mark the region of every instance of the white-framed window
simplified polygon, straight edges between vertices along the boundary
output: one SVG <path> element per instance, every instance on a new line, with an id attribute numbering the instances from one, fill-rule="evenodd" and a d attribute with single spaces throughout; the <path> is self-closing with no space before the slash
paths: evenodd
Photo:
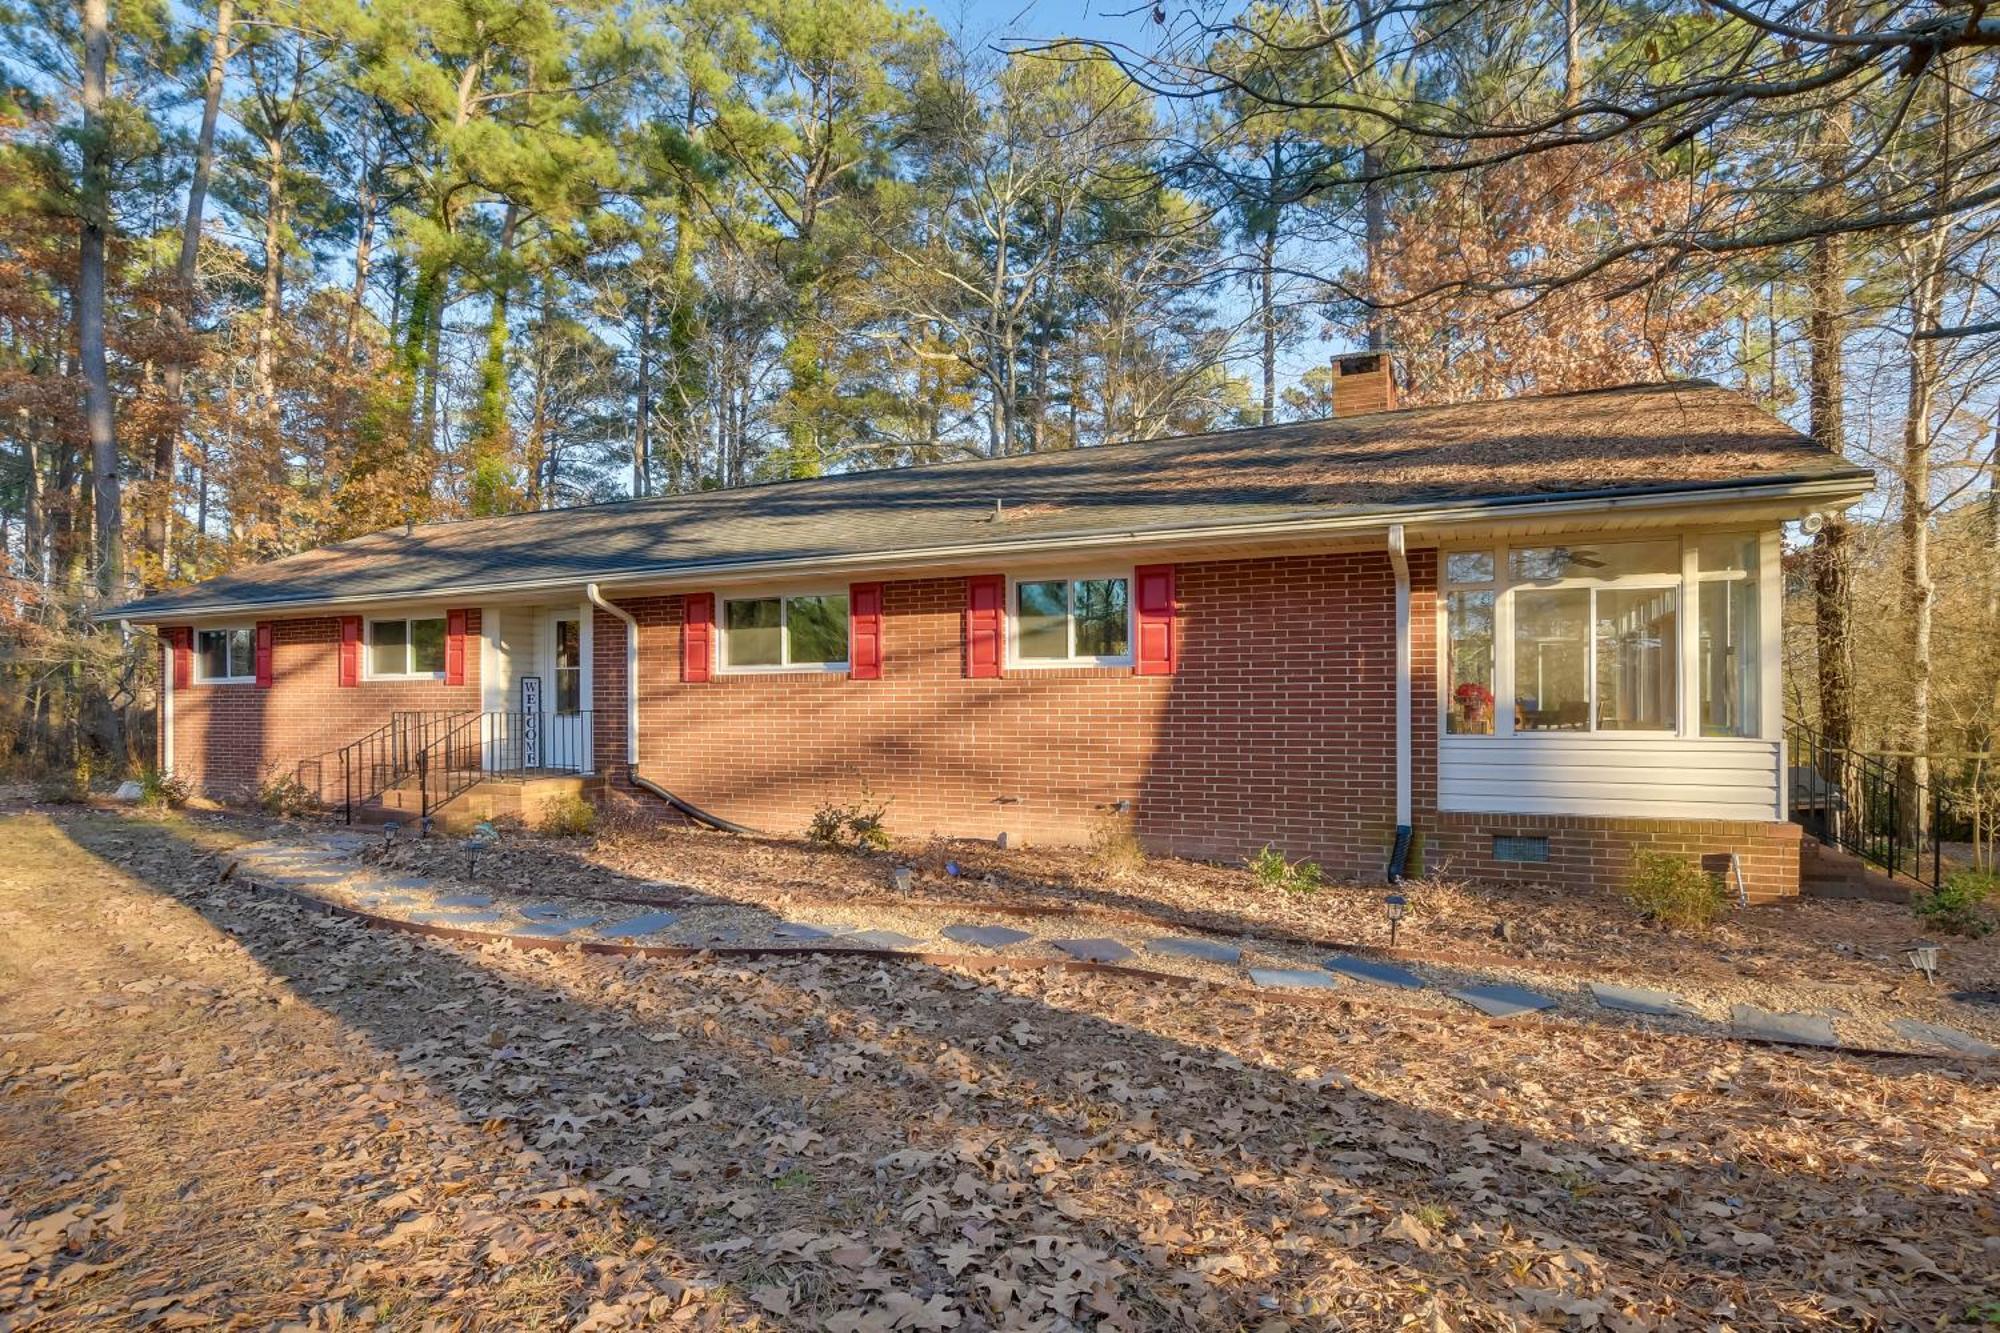
<path id="1" fill-rule="evenodd" d="M 1008 623 L 1011 662 L 1024 667 L 1077 665 L 1122 666 L 1132 663 L 1131 579 L 1128 573 L 1073 576 L 1026 576 L 1012 579 Z"/>
<path id="2" fill-rule="evenodd" d="M 248 626 L 198 629 L 194 637 L 194 678 L 199 684 L 238 684 L 253 683 L 255 679 L 255 629 Z"/>
<path id="3" fill-rule="evenodd" d="M 441 679 L 445 670 L 446 618 L 441 616 L 371 619 L 368 623 L 367 663 L 369 679 Z"/>
<path id="4" fill-rule="evenodd" d="M 1551 733 L 1682 734 L 1684 691 L 1698 686 L 1698 733 L 1713 736 L 1758 735 L 1762 629 L 1759 595 L 1760 533 L 1544 542 L 1445 553 L 1440 615 L 1446 657 L 1441 700 L 1448 736 Z M 1697 615 L 1692 626 L 1683 611 L 1691 602 Z"/>
<path id="5" fill-rule="evenodd" d="M 837 592 L 813 592 L 724 598 L 722 604 L 719 668 L 726 672 L 845 671 L 849 664 L 849 596 L 843 589 Z"/>

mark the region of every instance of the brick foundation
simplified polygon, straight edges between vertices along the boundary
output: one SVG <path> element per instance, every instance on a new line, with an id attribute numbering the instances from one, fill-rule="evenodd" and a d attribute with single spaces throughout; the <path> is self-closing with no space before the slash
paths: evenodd
<path id="1" fill-rule="evenodd" d="M 1448 877 L 1531 883 L 1550 883 L 1582 889 L 1610 887 L 1625 875 L 1637 850 L 1650 849 L 1698 858 L 1707 870 L 1723 875 L 1733 894 L 1736 886 L 1727 878 L 1729 852 L 1738 855 L 1748 896 L 1753 901 L 1766 901 L 1798 894 L 1802 829 L 1788 822 L 1740 822 L 1539 816 L 1447 814 L 1433 817 L 1433 827 L 1424 831 L 1423 864 L 1426 871 Z M 1547 838 L 1548 863 L 1500 861 L 1493 856 L 1493 838 L 1503 835 Z"/>

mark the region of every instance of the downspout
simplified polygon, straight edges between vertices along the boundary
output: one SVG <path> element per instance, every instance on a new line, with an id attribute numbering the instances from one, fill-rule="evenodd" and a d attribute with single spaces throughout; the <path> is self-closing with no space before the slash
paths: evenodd
<path id="1" fill-rule="evenodd" d="M 695 806 L 641 775 L 639 768 L 638 720 L 639 716 L 637 621 L 626 611 L 602 597 L 597 583 L 591 582 L 584 585 L 585 598 L 593 605 L 622 621 L 625 628 L 626 756 L 627 778 L 633 785 L 662 799 L 679 812 L 697 823 L 726 832 L 748 835 L 754 831 L 711 814 Z"/>
<path id="2" fill-rule="evenodd" d="M 1395 578 L 1395 769 L 1396 827 L 1386 875 L 1391 883 L 1399 882 L 1406 872 L 1413 841 L 1411 587 L 1404 526 L 1399 523 L 1388 527 L 1387 546 Z"/>

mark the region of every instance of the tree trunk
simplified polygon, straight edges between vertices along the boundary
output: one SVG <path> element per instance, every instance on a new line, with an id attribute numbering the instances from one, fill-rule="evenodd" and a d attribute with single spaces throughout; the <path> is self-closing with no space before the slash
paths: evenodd
<path id="1" fill-rule="evenodd" d="M 289 476 L 279 422 L 278 392 L 276 382 L 276 342 L 282 317 L 285 214 L 285 145 L 282 137 L 270 136 L 265 139 L 266 165 L 263 242 L 264 258 L 260 311 L 256 334 L 253 374 L 259 447 L 265 452 L 266 488 L 261 509 L 269 549 L 276 552 L 282 545 L 279 535 L 286 504 Z"/>
<path id="2" fill-rule="evenodd" d="M 83 189 L 78 294 L 80 369 L 84 380 L 98 592 L 107 597 L 117 594 L 123 583 L 122 521 L 119 464 L 106 349 L 106 249 L 109 224 L 109 132 L 105 119 L 110 43 L 107 0 L 83 0 Z"/>
<path id="3" fill-rule="evenodd" d="M 1849 526 L 1844 515 L 1830 515 L 1816 540 L 1812 565 L 1816 627 L 1820 730 L 1831 747 L 1847 747 L 1853 743 L 1853 649 L 1849 619 L 1852 566 Z M 1810 431 L 1816 441 L 1831 452 L 1844 454 L 1844 355 L 1846 258 L 1843 238 L 1827 235 L 1814 243 L 1808 264 L 1808 331 Z"/>
<path id="4" fill-rule="evenodd" d="M 1275 421 L 1276 389 L 1276 328 L 1274 306 L 1274 277 L 1275 255 L 1278 230 L 1275 199 L 1268 201 L 1269 210 L 1260 244 L 1260 275 L 1259 306 L 1261 330 L 1261 362 L 1262 384 L 1261 424 L 1268 426 Z M 1276 183 L 1274 175 L 1273 194 Z"/>
<path id="5" fill-rule="evenodd" d="M 166 309 L 172 343 L 163 363 L 161 390 L 166 410 L 152 441 L 152 477 L 154 489 L 146 514 L 145 548 L 154 558 L 153 576 L 163 579 L 167 575 L 174 486 L 187 355 L 186 343 L 193 320 L 199 247 L 214 156 L 214 142 L 225 81 L 229 38 L 233 20 L 233 0 L 219 0 L 204 91 L 202 116 L 195 147 L 193 167 L 173 289 Z"/>
<path id="6" fill-rule="evenodd" d="M 633 458 L 633 496 L 642 497 L 650 493 L 650 474 L 651 470 L 649 430 L 651 406 L 651 289 L 647 287 L 640 292 L 635 333 L 637 364 Z"/>
<path id="7" fill-rule="evenodd" d="M 1930 780 L 1932 647 L 1935 588 L 1930 569 L 1930 533 L 1933 425 L 1938 359 L 1936 342 L 1912 337 L 1908 342 L 1908 380 L 1902 446 L 1900 531 L 1903 543 L 1902 598 L 1908 636 L 1909 688 L 1905 726 L 1907 822 L 1920 846 L 1928 816 L 1926 796 Z M 1936 327 L 1942 306 L 1947 227 L 1935 223 L 1927 232 L 1903 246 L 1909 267 L 1912 331 Z"/>
<path id="8" fill-rule="evenodd" d="M 370 147 L 363 145 L 364 161 L 356 181 L 356 200 L 357 236 L 353 263 L 354 278 L 350 305 L 346 317 L 343 341 L 343 358 L 350 368 L 354 366 L 358 351 L 360 318 L 364 309 L 371 269 L 372 247 L 376 205 L 374 186 L 374 163 L 369 159 Z"/>

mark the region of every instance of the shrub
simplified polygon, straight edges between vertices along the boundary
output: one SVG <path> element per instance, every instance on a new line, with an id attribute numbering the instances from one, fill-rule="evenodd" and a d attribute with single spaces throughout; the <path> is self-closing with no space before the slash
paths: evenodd
<path id="1" fill-rule="evenodd" d="M 1684 856 L 1643 849 L 1635 855 L 1631 872 L 1623 887 L 1624 896 L 1648 918 L 1671 928 L 1700 928 L 1709 925 L 1727 906 L 1728 898 L 1721 881 Z"/>
<path id="2" fill-rule="evenodd" d="M 571 838 L 590 836 L 597 828 L 597 811 L 591 803 L 578 794 L 568 794 L 548 799 L 542 804 L 535 828 L 538 835 L 547 838 Z"/>
<path id="3" fill-rule="evenodd" d="M 807 827 L 806 835 L 810 841 L 824 846 L 839 847 L 847 846 L 867 850 L 884 850 L 891 844 L 884 821 L 888 802 L 876 800 L 865 783 L 859 798 L 852 803 L 844 804 L 828 801 L 816 809 Z"/>
<path id="4" fill-rule="evenodd" d="M 1120 883 L 1130 879 L 1144 868 L 1145 857 L 1129 817 L 1112 812 L 1099 819 L 1092 831 L 1087 864 L 1092 873 L 1109 882 Z"/>
<path id="5" fill-rule="evenodd" d="M 185 805 L 191 795 L 189 783 L 183 778 L 163 773 L 149 766 L 142 770 L 139 778 L 140 788 L 140 805 L 150 809 L 180 808 Z"/>
<path id="6" fill-rule="evenodd" d="M 1963 869 L 1948 874 L 1935 890 L 1914 900 L 1912 906 L 1917 915 L 1933 927 L 1951 934 L 1980 938 L 2000 928 L 2000 915 L 1995 909 L 2000 903 L 2000 874 L 1990 871 Z"/>
<path id="7" fill-rule="evenodd" d="M 268 814 L 281 817 L 294 817 L 310 813 L 317 805 L 314 793 L 294 774 L 274 774 L 266 778 L 258 791 L 258 806 Z"/>
<path id="8" fill-rule="evenodd" d="M 1314 894 L 1323 885 L 1322 869 L 1314 862 L 1290 862 L 1282 852 L 1267 844 L 1260 852 L 1246 859 L 1246 863 L 1262 887 L 1304 894 Z"/>

